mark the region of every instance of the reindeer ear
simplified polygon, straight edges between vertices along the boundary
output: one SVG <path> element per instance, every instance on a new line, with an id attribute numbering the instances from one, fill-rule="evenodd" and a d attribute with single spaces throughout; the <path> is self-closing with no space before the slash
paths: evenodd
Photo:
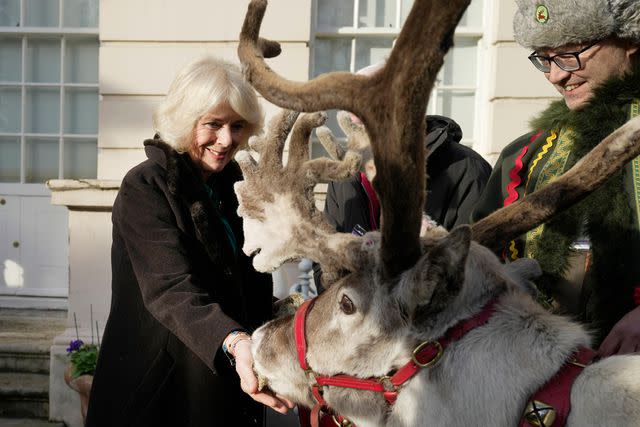
<path id="1" fill-rule="evenodd" d="M 459 226 L 445 236 L 438 239 L 431 245 L 427 246 L 426 251 L 414 268 L 417 275 L 413 297 L 419 309 L 420 316 L 440 312 L 459 292 L 464 281 L 466 260 L 469 252 L 471 237 L 471 231 L 469 226 Z"/>

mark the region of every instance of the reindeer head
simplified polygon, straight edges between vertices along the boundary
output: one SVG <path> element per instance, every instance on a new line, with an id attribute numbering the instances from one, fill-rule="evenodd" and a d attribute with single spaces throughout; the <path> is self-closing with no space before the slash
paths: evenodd
<path id="1" fill-rule="evenodd" d="M 265 63 L 266 47 L 274 44 L 257 37 L 267 0 L 251 0 L 243 27 L 238 52 L 247 78 L 268 101 L 295 111 L 314 112 L 332 109 L 350 111 L 362 119 L 371 145 L 377 172 L 373 184 L 382 205 L 381 233 L 369 233 L 362 238 L 334 232 L 324 221 L 313 200 L 313 187 L 318 181 L 343 178 L 356 170 L 360 156 L 330 147 L 335 159 L 308 159 L 308 139 L 312 128 L 322 123 L 322 115 L 303 115 L 295 122 L 296 113 L 284 112 L 272 122 L 266 138 L 259 143 L 260 163 L 245 153 L 238 157 L 246 179 L 235 188 L 240 202 L 239 213 L 244 217 L 246 238 L 245 253 L 255 253 L 254 264 L 258 270 L 270 271 L 288 259 L 307 257 L 319 262 L 331 278 L 329 289 L 317 299 L 308 319 L 309 365 L 326 376 L 341 372 L 363 377 L 384 375 L 410 356 L 417 341 L 435 337 L 454 321 L 480 306 L 491 294 L 513 286 L 515 277 L 530 274 L 510 271 L 523 265 L 503 267 L 490 251 L 471 240 L 494 248 L 543 222 L 586 195 L 632 158 L 640 154 L 640 118 L 617 130 L 572 169 L 549 186 L 473 225 L 447 233 L 437 228 L 421 239 L 419 235 L 425 196 L 424 114 L 434 79 L 452 42 L 453 31 L 469 0 L 416 0 L 387 62 L 383 69 L 370 76 L 339 72 L 325 74 L 305 83 L 290 82 L 276 75 Z M 297 364 L 291 316 L 272 322 L 254 333 L 256 370 L 268 378 L 270 387 L 298 402 L 310 405 L 309 379 Z M 374 420 L 382 414 L 372 405 L 357 406 L 349 399 L 335 399 L 338 412 L 357 413 Z M 292 128 L 288 163 L 284 164 L 282 155 L 285 139 Z M 362 398 L 373 403 L 381 397 L 368 394 Z M 329 396 L 338 396 L 345 391 L 328 390 Z"/>

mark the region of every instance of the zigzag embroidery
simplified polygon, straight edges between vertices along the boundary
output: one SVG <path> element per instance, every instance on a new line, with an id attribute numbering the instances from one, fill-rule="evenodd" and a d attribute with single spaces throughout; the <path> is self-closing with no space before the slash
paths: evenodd
<path id="1" fill-rule="evenodd" d="M 516 243 L 513 239 L 510 243 L 509 249 L 511 254 L 511 259 L 514 260 L 518 259 L 519 252 L 518 251 L 516 247 Z"/>
<path id="2" fill-rule="evenodd" d="M 520 170 L 523 168 L 523 164 L 522 159 L 528 150 L 528 146 L 524 146 L 520 154 L 515 161 L 515 165 L 509 173 L 510 182 L 507 186 L 508 197 L 504 201 L 504 206 L 508 206 L 516 200 L 518 199 L 518 193 L 514 190 L 521 182 L 519 174 Z"/>
<path id="3" fill-rule="evenodd" d="M 546 139 L 547 143 L 543 146 L 541 151 L 533 162 L 530 168 L 525 187 L 525 191 L 527 190 L 533 171 L 540 160 L 547 154 L 549 150 L 552 146 L 557 136 L 556 132 L 551 131 L 551 135 Z"/>

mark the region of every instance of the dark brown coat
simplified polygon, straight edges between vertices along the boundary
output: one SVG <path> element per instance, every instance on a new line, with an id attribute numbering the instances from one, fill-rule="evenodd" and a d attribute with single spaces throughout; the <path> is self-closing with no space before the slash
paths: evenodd
<path id="1" fill-rule="evenodd" d="M 243 243 L 241 219 L 236 216 L 237 203 L 232 186 L 242 176 L 236 163 L 232 162 L 213 179 L 221 200 L 219 209 L 228 220 L 238 241 L 238 251 L 235 255 L 199 172 L 186 154 L 179 154 L 161 140 L 145 140 L 147 160 L 131 170 L 125 177 L 113 207 L 112 282 L 111 309 L 103 339 L 88 412 L 87 426 L 185 426 L 254 425 L 262 423 L 263 408 L 248 398 L 240 389 L 237 375 L 220 348 L 223 340 L 230 331 L 240 328 L 252 330 L 269 318 L 271 312 L 272 288 L 270 276 L 256 273 L 240 249 Z"/>

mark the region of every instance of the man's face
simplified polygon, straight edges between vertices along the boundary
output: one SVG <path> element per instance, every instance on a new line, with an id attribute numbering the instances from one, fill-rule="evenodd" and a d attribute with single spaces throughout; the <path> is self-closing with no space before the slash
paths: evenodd
<path id="1" fill-rule="evenodd" d="M 569 109 L 576 110 L 583 108 L 593 95 L 593 90 L 612 77 L 618 77 L 630 70 L 632 63 L 632 56 L 639 47 L 616 40 L 607 39 L 596 44 L 579 55 L 581 69 L 574 71 L 564 71 L 551 60 L 550 72 L 544 74 L 547 79 L 558 91 L 563 97 Z M 555 49 L 541 49 L 536 53 L 547 56 L 551 56 L 566 52 L 577 52 L 588 45 L 579 45 L 571 44 Z"/>

